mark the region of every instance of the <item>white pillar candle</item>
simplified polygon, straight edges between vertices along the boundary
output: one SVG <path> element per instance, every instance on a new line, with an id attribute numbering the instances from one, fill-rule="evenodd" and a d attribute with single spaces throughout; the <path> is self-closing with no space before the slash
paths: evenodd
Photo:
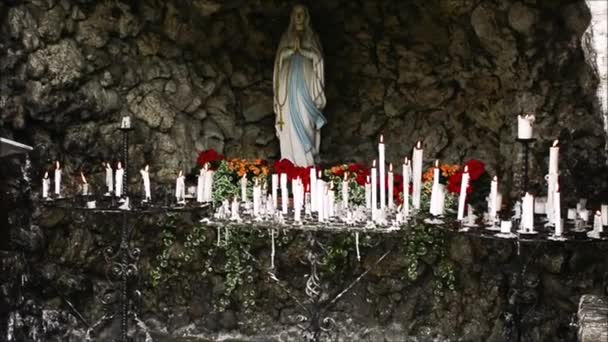
<path id="1" fill-rule="evenodd" d="M 378 146 L 379 154 L 379 170 L 380 182 L 379 186 L 380 194 L 380 208 L 383 209 L 386 207 L 386 182 L 385 159 L 385 145 L 383 141 L 383 135 L 380 135 L 380 141 Z"/>
<path id="2" fill-rule="evenodd" d="M 440 195 L 439 190 L 439 177 L 440 171 L 439 166 L 439 162 L 440 161 L 436 160 L 435 165 L 433 169 L 433 182 L 432 186 L 430 203 L 429 210 L 431 215 L 436 216 L 440 216 L 442 213 L 439 212 Z"/>
<path id="3" fill-rule="evenodd" d="M 376 221 L 377 201 L 377 179 L 376 160 L 374 160 L 373 163 L 371 170 L 371 204 L 372 216 L 372 220 Z"/>
<path id="4" fill-rule="evenodd" d="M 201 204 L 204 200 L 204 189 L 205 175 L 205 171 L 202 167 L 199 171 L 199 174 L 197 178 L 197 202 Z"/>
<path id="5" fill-rule="evenodd" d="M 460 192 L 459 197 L 458 207 L 457 220 L 462 221 L 464 218 L 464 214 L 466 202 L 467 191 L 469 180 L 468 166 L 465 166 L 464 171 L 462 176 Z"/>
<path id="6" fill-rule="evenodd" d="M 107 191 L 109 193 L 113 192 L 113 171 L 109 162 L 106 162 L 105 164 L 105 168 L 106 176 L 105 176 Z"/>
<path id="7" fill-rule="evenodd" d="M 348 172 L 345 172 L 341 186 L 341 194 L 342 198 L 343 208 L 348 208 L 349 198 L 349 185 Z"/>
<path id="8" fill-rule="evenodd" d="M 284 215 L 288 213 L 288 191 L 287 174 L 283 172 L 280 176 L 281 199 L 282 201 L 282 212 Z"/>
<path id="9" fill-rule="evenodd" d="M 554 201 L 553 197 L 555 192 L 555 187 L 557 183 L 558 175 L 555 173 L 550 173 L 546 176 L 547 184 L 547 202 L 545 206 L 545 212 L 547 215 L 548 223 L 553 225 L 554 221 Z"/>
<path id="10" fill-rule="evenodd" d="M 315 193 L 317 197 L 315 201 L 317 203 L 318 221 L 323 223 L 324 219 L 324 215 L 323 208 L 324 210 L 323 200 L 325 191 L 325 182 L 321 179 L 317 179 L 316 181 L 316 185 L 317 189 Z"/>
<path id="11" fill-rule="evenodd" d="M 602 223 L 604 226 L 608 226 L 608 205 L 604 205 L 606 204 L 602 205 L 601 204 L 601 209 Z"/>
<path id="12" fill-rule="evenodd" d="M 331 214 L 331 198 L 330 193 L 334 192 L 331 188 L 331 183 L 325 183 L 324 194 L 324 207 L 323 211 L 324 215 L 324 220 L 328 220 L 330 218 Z"/>
<path id="13" fill-rule="evenodd" d="M 404 163 L 402 166 L 403 182 L 403 191 L 402 195 L 403 201 L 403 207 L 404 219 L 409 216 L 409 194 L 411 167 L 409 159 L 405 156 Z"/>
<path id="14" fill-rule="evenodd" d="M 293 186 L 294 200 L 294 221 L 297 222 L 301 222 L 301 193 L 303 192 L 303 188 L 299 177 L 295 182 L 295 186 Z"/>
<path id="15" fill-rule="evenodd" d="M 501 233 L 504 234 L 509 234 L 511 233 L 512 223 L 511 221 L 501 221 L 500 230 Z"/>
<path id="16" fill-rule="evenodd" d="M 118 162 L 115 174 L 115 193 L 116 197 L 120 197 L 122 196 L 124 172 L 124 170 L 122 167 L 121 162 Z"/>
<path id="17" fill-rule="evenodd" d="M 61 186 L 62 170 L 61 170 L 59 161 L 56 161 L 56 167 L 54 173 L 54 180 L 55 194 L 59 197 L 61 194 Z"/>
<path id="18" fill-rule="evenodd" d="M 518 138 L 521 139 L 531 139 L 533 135 L 533 123 L 535 118 L 534 115 L 526 114 L 524 115 L 518 115 Z"/>
<path id="19" fill-rule="evenodd" d="M 561 216 L 561 204 L 559 186 L 556 186 L 555 192 L 553 197 L 554 205 L 553 203 L 554 216 L 553 214 L 555 229 L 555 236 L 559 238 L 562 234 L 563 230 Z"/>
<path id="20" fill-rule="evenodd" d="M 496 215 L 498 210 L 497 205 L 498 205 L 497 201 L 498 193 L 498 183 L 497 176 L 494 176 L 491 182 L 490 192 L 489 197 L 489 210 L 488 214 L 490 222 L 492 225 L 494 223 L 496 219 Z"/>
<path id="21" fill-rule="evenodd" d="M 144 191 L 144 201 L 150 201 L 151 199 L 151 190 L 150 185 L 149 170 L 149 166 L 147 165 L 146 164 L 145 168 L 140 170 L 140 173 L 142 176 Z M 197 190 L 197 200 L 198 198 L 198 188 Z M 199 184 L 200 182 L 200 175 L 199 177 Z"/>
<path id="22" fill-rule="evenodd" d="M 254 182 L 253 193 L 253 213 L 254 217 L 258 217 L 260 215 L 261 195 L 261 188 L 258 182 L 257 177 Z"/>
<path id="23" fill-rule="evenodd" d="M 43 199 L 47 199 L 49 197 L 50 179 L 47 171 L 46 173 L 45 171 L 44 177 L 42 183 L 42 197 Z"/>
<path id="24" fill-rule="evenodd" d="M 271 185 L 272 189 L 271 190 L 273 204 L 275 209 L 278 207 L 278 191 L 279 175 L 275 173 L 276 174 L 272 174 L 271 179 L 272 184 Z"/>
<path id="25" fill-rule="evenodd" d="M 388 197 L 387 199 L 389 208 L 394 208 L 394 178 L 393 167 L 392 163 L 389 164 L 388 181 Z"/>
<path id="26" fill-rule="evenodd" d="M 241 178 L 240 180 L 241 190 L 241 201 L 244 203 L 248 202 L 247 201 L 247 178 L 245 173 Z"/>
<path id="27" fill-rule="evenodd" d="M 575 220 L 577 215 L 577 210 L 574 208 L 569 208 L 567 211 L 567 219 L 570 220 Z"/>
<path id="28" fill-rule="evenodd" d="M 308 186 L 307 184 L 308 191 L 305 192 L 304 203 L 305 214 L 309 217 L 312 213 L 311 206 L 311 194 L 310 189 L 311 191 L 310 184 Z"/>
<path id="29" fill-rule="evenodd" d="M 310 180 L 310 189 L 311 207 L 311 211 L 315 212 L 316 210 L 317 212 L 317 204 L 316 206 L 317 198 L 317 192 L 318 188 L 316 183 L 317 179 L 316 175 L 316 171 L 315 167 L 311 167 L 309 176 Z"/>
<path id="30" fill-rule="evenodd" d="M 412 161 L 413 165 L 412 179 L 413 185 L 413 203 L 414 209 L 420 209 L 421 183 L 422 173 L 423 151 L 420 140 L 418 141 L 413 151 Z"/>
<path id="31" fill-rule="evenodd" d="M 213 200 L 212 195 L 213 197 L 213 181 L 214 171 L 210 170 L 209 171 L 209 166 L 207 163 L 204 168 L 205 168 L 205 176 L 204 191 L 204 195 L 203 197 L 205 202 L 212 202 Z"/>
<path id="32" fill-rule="evenodd" d="M 236 195 L 233 199 L 233 200 L 231 203 L 231 220 L 237 220 L 240 218 L 239 211 L 239 203 L 237 200 Z"/>
<path id="33" fill-rule="evenodd" d="M 601 213 L 598 209 L 595 214 L 594 216 L 593 231 L 599 234 L 599 233 L 603 232 L 603 227 L 602 222 Z"/>
<path id="34" fill-rule="evenodd" d="M 185 200 L 185 182 L 183 174 L 181 170 L 180 170 L 176 179 L 175 192 L 176 202 L 180 202 Z"/>
<path id="35" fill-rule="evenodd" d="M 83 173 L 81 171 L 82 187 L 82 194 L 83 196 L 87 196 L 88 194 L 88 184 L 86 179 Z"/>
<path id="36" fill-rule="evenodd" d="M 372 206 L 371 201 L 371 189 L 370 178 L 369 174 L 366 178 L 365 188 L 365 192 L 366 208 L 371 209 Z"/>
<path id="37" fill-rule="evenodd" d="M 534 197 L 530 193 L 526 193 L 523 199 L 522 206 L 522 214 L 521 225 L 523 230 L 529 232 L 534 231 Z"/>
<path id="38" fill-rule="evenodd" d="M 559 151 L 558 140 L 555 140 L 550 148 L 549 159 L 549 174 L 559 174 L 558 169 Z"/>
<path id="39" fill-rule="evenodd" d="M 586 209 L 582 209 L 584 210 L 579 211 L 579 215 L 582 221 L 588 222 L 589 218 L 589 211 Z"/>

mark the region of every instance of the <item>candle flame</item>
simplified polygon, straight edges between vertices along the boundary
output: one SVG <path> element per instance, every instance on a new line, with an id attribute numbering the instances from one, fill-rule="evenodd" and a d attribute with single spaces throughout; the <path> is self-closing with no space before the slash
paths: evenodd
<path id="1" fill-rule="evenodd" d="M 149 165 L 146 165 L 145 167 L 145 171 L 148 172 L 149 170 Z"/>
<path id="2" fill-rule="evenodd" d="M 439 160 L 436 160 L 435 163 L 435 167 L 438 168 L 439 166 Z"/>
<path id="3" fill-rule="evenodd" d="M 409 164 L 409 160 L 408 157 L 405 157 L 404 160 L 404 164 L 407 165 Z"/>
<path id="4" fill-rule="evenodd" d="M 59 161 L 56 161 L 56 169 L 60 169 L 60 165 Z"/>
<path id="5" fill-rule="evenodd" d="M 322 177 L 322 172 L 320 169 L 318 172 L 318 176 L 317 176 L 320 180 Z"/>
<path id="6" fill-rule="evenodd" d="M 597 210 L 595 215 L 597 216 L 601 216 L 601 211 L 599 210 Z"/>
<path id="7" fill-rule="evenodd" d="M 182 177 L 182 170 L 179 170 L 178 177 Z"/>
<path id="8" fill-rule="evenodd" d="M 421 140 L 417 141 L 416 145 L 416 149 L 421 149 L 421 141 L 419 141 Z"/>
<path id="9" fill-rule="evenodd" d="M 497 176 L 494 176 L 493 179 L 494 182 L 497 182 L 498 178 L 497 180 Z"/>
<path id="10" fill-rule="evenodd" d="M 46 171 L 44 175 L 44 178 L 47 179 L 49 178 L 48 171 Z"/>
<path id="11" fill-rule="evenodd" d="M 209 168 L 209 163 L 205 163 L 204 168 L 206 172 Z"/>
<path id="12" fill-rule="evenodd" d="M 84 184 L 87 184 L 87 181 L 82 171 L 81 173 L 81 177 Z"/>
<path id="13" fill-rule="evenodd" d="M 373 161 L 372 168 L 375 168 L 376 166 L 376 160 L 374 159 Z"/>
<path id="14" fill-rule="evenodd" d="M 393 166 L 391 162 L 389 165 L 389 172 L 392 172 L 393 170 Z"/>
<path id="15" fill-rule="evenodd" d="M 381 134 L 380 137 L 380 144 L 383 144 L 384 143 L 383 134 Z"/>
<path id="16" fill-rule="evenodd" d="M 121 169 L 122 167 L 122 165 L 120 161 L 117 163 L 117 169 Z"/>
<path id="17" fill-rule="evenodd" d="M 366 176 L 366 183 L 368 183 L 369 185 L 370 181 L 370 176 L 368 176 L 370 175 Z"/>
<path id="18" fill-rule="evenodd" d="M 559 141 L 557 138 L 555 141 L 554 139 L 553 146 L 553 147 L 557 147 L 559 142 Z"/>
<path id="19" fill-rule="evenodd" d="M 468 173 L 468 166 L 467 164 L 464 168 L 464 173 Z"/>

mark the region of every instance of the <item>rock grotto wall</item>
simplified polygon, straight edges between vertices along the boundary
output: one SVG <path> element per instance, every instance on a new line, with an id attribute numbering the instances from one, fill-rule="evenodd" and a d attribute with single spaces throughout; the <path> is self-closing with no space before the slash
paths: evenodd
<path id="1" fill-rule="evenodd" d="M 470 158 L 480 158 L 499 174 L 507 190 L 513 183 L 512 174 L 519 170 L 518 146 L 514 143 L 516 114 L 526 109 L 537 112 L 539 140 L 534 146 L 532 171 L 538 180 L 544 172 L 547 147 L 556 136 L 562 140 L 563 193 L 589 194 L 606 188 L 606 178 L 600 176 L 605 159 L 602 149 L 606 141 L 600 114 L 593 111 L 598 78 L 586 64 L 579 41 L 591 18 L 584 0 L 536 1 L 356 1 L 331 0 L 310 3 L 313 23 L 325 48 L 328 125 L 323 129 L 322 158 L 328 163 L 356 160 L 370 162 L 375 152 L 375 143 L 381 131 L 387 136 L 389 161 L 398 162 L 418 138 L 424 138 L 428 159 L 440 158 L 446 162 L 458 162 Z M 273 130 L 271 75 L 275 49 L 288 21 L 291 1 L 102 1 L 4 1 L 0 6 L 2 36 L 0 40 L 0 109 L 2 134 L 15 136 L 44 148 L 39 164 L 58 158 L 69 162 L 66 167 L 97 171 L 101 160 L 115 158 L 118 147 L 116 129 L 120 115 L 131 114 L 137 119 L 133 150 L 134 166 L 149 162 L 156 179 L 169 179 L 179 168 L 192 169 L 197 151 L 212 147 L 231 156 L 278 158 L 278 143 Z"/>

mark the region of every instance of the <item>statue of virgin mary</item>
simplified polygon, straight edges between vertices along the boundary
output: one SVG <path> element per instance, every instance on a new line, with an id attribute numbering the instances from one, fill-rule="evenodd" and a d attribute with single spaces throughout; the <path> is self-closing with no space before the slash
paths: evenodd
<path id="1" fill-rule="evenodd" d="M 281 157 L 289 160 L 298 166 L 307 166 L 314 165 L 319 152 L 320 140 L 320 129 L 326 123 L 326 119 L 321 112 L 326 103 L 324 91 L 324 72 L 322 50 L 318 37 L 310 25 L 310 17 L 307 8 L 302 5 L 295 5 L 292 10 L 289 26 L 286 32 L 282 35 L 276 55 L 273 74 L 274 108 L 276 116 L 275 127 L 280 143 Z"/>

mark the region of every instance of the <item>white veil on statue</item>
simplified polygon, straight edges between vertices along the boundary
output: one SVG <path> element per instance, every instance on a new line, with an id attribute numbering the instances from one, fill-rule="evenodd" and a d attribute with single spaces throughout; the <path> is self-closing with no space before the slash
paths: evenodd
<path id="1" fill-rule="evenodd" d="M 273 86 L 274 96 L 273 103 L 276 116 L 275 124 L 281 147 L 281 157 L 292 161 L 295 165 L 302 166 L 314 165 L 315 159 L 318 155 L 320 142 L 320 129 L 327 122 L 321 111 L 326 105 L 324 90 L 324 71 L 322 50 L 318 37 L 311 27 L 309 12 L 303 5 L 296 5 L 292 10 L 289 27 L 280 40 L 275 59 L 273 77 Z"/>

